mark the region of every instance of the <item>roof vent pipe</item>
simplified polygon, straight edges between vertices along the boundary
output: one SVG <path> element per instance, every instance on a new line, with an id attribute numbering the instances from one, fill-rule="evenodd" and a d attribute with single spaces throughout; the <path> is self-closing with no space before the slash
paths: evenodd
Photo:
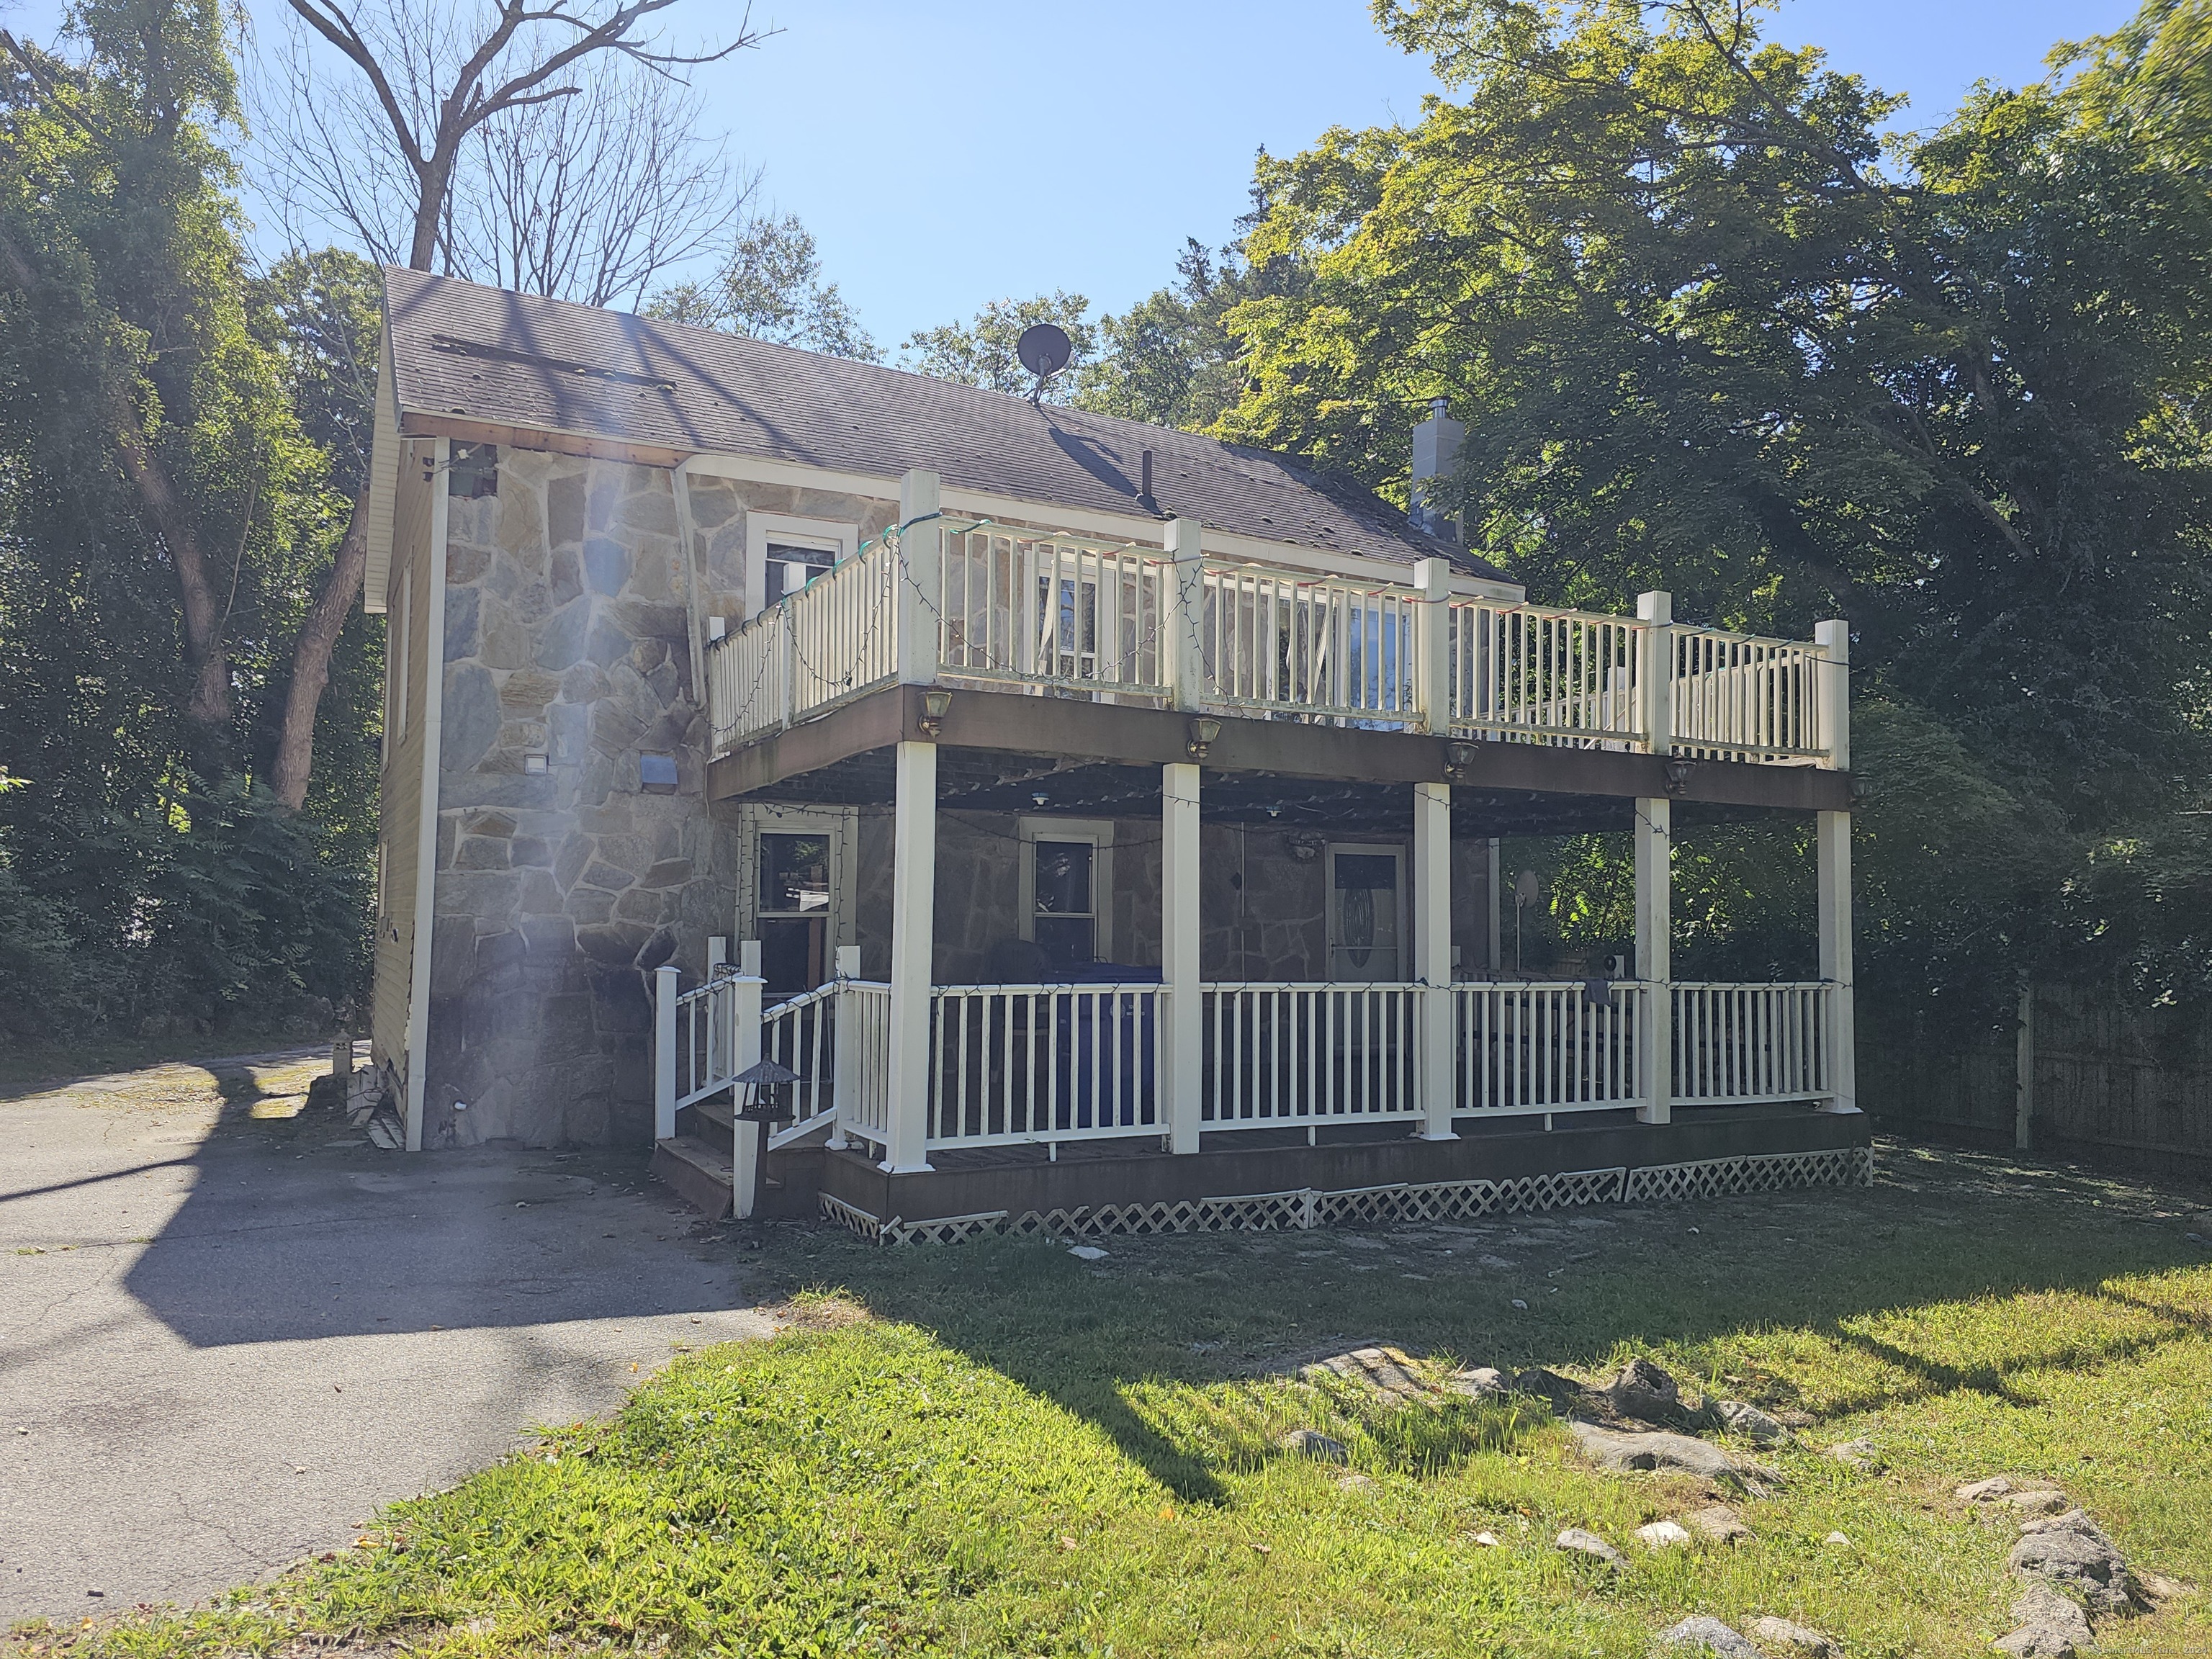
<path id="1" fill-rule="evenodd" d="M 1427 497 L 1431 492 L 1426 486 L 1451 475 L 1466 429 L 1464 424 L 1449 417 L 1447 399 L 1440 397 L 1431 400 L 1430 417 L 1413 428 L 1409 516 L 1417 528 L 1455 543 L 1462 540 L 1460 520 L 1428 504 Z"/>
<path id="2" fill-rule="evenodd" d="M 1160 512 L 1153 491 L 1153 451 L 1146 447 L 1140 453 L 1140 488 L 1138 498 L 1139 505 L 1156 515 Z"/>

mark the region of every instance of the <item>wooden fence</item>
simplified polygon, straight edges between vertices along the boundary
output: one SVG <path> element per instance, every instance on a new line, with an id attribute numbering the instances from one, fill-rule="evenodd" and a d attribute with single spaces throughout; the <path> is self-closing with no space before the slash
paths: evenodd
<path id="1" fill-rule="evenodd" d="M 2023 1115 L 2027 1149 L 2039 1153 L 2138 1166 L 2180 1161 L 2196 1174 L 2212 1170 L 2212 1035 L 2199 1008 L 2133 1009 L 2106 990 L 2047 984 L 2035 988 L 2023 1043 L 2020 1020 L 1962 1039 L 1937 1036 L 1911 1018 L 1888 1015 L 1863 1002 L 1859 1012 L 1859 1101 L 1886 1128 L 1900 1133 L 1928 1133 L 1991 1146 L 2021 1146 Z"/>

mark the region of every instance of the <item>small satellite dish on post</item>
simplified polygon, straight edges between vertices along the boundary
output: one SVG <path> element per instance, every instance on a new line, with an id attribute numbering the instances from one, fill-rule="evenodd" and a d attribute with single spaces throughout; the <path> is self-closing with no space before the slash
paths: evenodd
<path id="1" fill-rule="evenodd" d="M 1038 323 L 1024 330 L 1017 341 L 1017 354 L 1023 366 L 1037 378 L 1030 399 L 1033 404 L 1038 403 L 1044 383 L 1066 366 L 1073 357 L 1073 343 L 1065 331 L 1050 323 Z"/>

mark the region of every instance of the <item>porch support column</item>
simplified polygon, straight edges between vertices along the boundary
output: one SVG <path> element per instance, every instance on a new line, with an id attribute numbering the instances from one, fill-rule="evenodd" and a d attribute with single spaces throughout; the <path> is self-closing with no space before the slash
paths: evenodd
<path id="1" fill-rule="evenodd" d="M 1854 980 L 1852 937 L 1850 813 L 1846 811 L 1816 814 L 1816 851 L 1820 975 L 1828 988 L 1826 1060 L 1830 1097 L 1821 1110 L 1842 1115 L 1856 1111 Z M 1816 623 L 1818 702 L 1830 769 L 1848 770 L 1850 764 L 1848 623 L 1838 618 Z"/>
<path id="2" fill-rule="evenodd" d="M 1451 954 L 1451 817 L 1449 785 L 1421 781 L 1413 786 L 1413 894 L 1417 908 L 1414 939 L 1419 981 L 1419 1086 L 1425 1113 L 1421 1139 L 1437 1140 L 1456 1139 L 1452 1125 L 1457 1090 Z"/>
<path id="3" fill-rule="evenodd" d="M 1179 762 L 1162 767 L 1163 867 L 1162 962 L 1167 1017 L 1162 1084 L 1170 1148 L 1173 1153 L 1195 1153 L 1199 1149 L 1201 1118 L 1203 1006 L 1200 988 L 1200 767 Z"/>
<path id="4" fill-rule="evenodd" d="M 757 1065 L 762 1057 L 763 981 L 754 974 L 729 976 L 727 1006 L 732 1033 L 729 1075 L 734 1076 Z M 750 1219 L 753 1213 L 762 1134 L 757 1123 L 733 1119 L 732 1157 L 733 1219 Z M 732 1109 L 744 1103 L 738 1098 L 743 1090 L 732 1088 Z"/>
<path id="5" fill-rule="evenodd" d="M 1662 796 L 1635 800 L 1634 858 L 1636 932 L 1635 973 L 1643 988 L 1636 1040 L 1643 1073 L 1644 1100 L 1637 1113 L 1641 1122 L 1666 1123 L 1671 1121 L 1672 1042 L 1671 956 L 1671 800 Z"/>
<path id="6" fill-rule="evenodd" d="M 900 482 L 899 531 L 896 556 L 899 564 L 893 603 L 896 623 L 896 647 L 898 678 L 904 684 L 929 684 L 935 681 L 939 659 L 940 592 L 943 558 L 943 526 L 940 514 L 940 479 L 936 472 L 917 468 L 904 474 Z"/>
<path id="7" fill-rule="evenodd" d="M 935 744 L 902 740 L 896 749 L 894 839 L 893 915 L 890 942 L 888 1146 L 884 1168 L 894 1173 L 928 1170 L 926 1146 L 928 1103 L 938 750 Z"/>

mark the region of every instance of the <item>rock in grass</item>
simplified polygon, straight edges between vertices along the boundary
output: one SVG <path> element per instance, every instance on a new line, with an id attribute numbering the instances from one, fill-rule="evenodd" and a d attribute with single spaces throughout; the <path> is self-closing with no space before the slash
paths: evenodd
<path id="1" fill-rule="evenodd" d="M 1624 1417 L 1654 1422 L 1670 1420 L 1680 1413 L 1680 1387 L 1671 1375 L 1649 1358 L 1638 1357 L 1626 1364 L 1606 1393 L 1615 1412 Z"/>
<path id="2" fill-rule="evenodd" d="M 1299 1428 L 1289 1431 L 1278 1439 L 1277 1445 L 1282 1450 L 1317 1461 L 1342 1465 L 1348 1461 L 1348 1450 L 1342 1443 L 1311 1428 Z"/>
<path id="3" fill-rule="evenodd" d="M 1466 1397 L 1479 1399 L 1502 1396 L 1511 1390 L 1512 1382 L 1498 1369 L 1489 1367 L 1479 1367 L 1454 1372 L 1443 1385 L 1447 1392 Z"/>
<path id="4" fill-rule="evenodd" d="M 1555 1547 L 1561 1551 L 1584 1554 L 1602 1561 L 1609 1567 L 1617 1570 L 1626 1566 L 1626 1560 L 1621 1553 L 1598 1534 L 1583 1528 L 1571 1528 L 1562 1530 L 1555 1539 Z"/>
<path id="5" fill-rule="evenodd" d="M 1512 1389 L 1516 1393 L 1546 1399 L 1554 1411 L 1564 1416 L 1595 1409 L 1598 1402 L 1593 1393 L 1582 1383 L 1540 1366 L 1520 1371 L 1512 1378 Z"/>
<path id="6" fill-rule="evenodd" d="M 1776 1616 L 1768 1615 L 1753 1621 L 1747 1628 L 1747 1633 L 1759 1643 L 1770 1649 L 1808 1656 L 1810 1659 L 1832 1659 L 1839 1651 L 1838 1644 L 1826 1634 Z"/>
<path id="7" fill-rule="evenodd" d="M 2073 1507 L 2071 1501 L 2063 1491 L 2054 1488 L 2041 1488 L 2009 1493 L 1996 1500 L 1997 1507 L 2020 1515 L 2034 1516 L 2056 1516 L 2065 1512 Z"/>
<path id="8" fill-rule="evenodd" d="M 1852 1468 L 1863 1473 L 1877 1472 L 1882 1466 L 1883 1461 L 1880 1449 L 1870 1439 L 1861 1437 L 1832 1446 L 1829 1449 L 1830 1456 Z"/>
<path id="9" fill-rule="evenodd" d="M 1638 1528 L 1634 1535 L 1645 1547 L 1656 1551 L 1691 1546 L 1692 1535 L 1681 1525 L 1671 1520 L 1660 1520 Z"/>
<path id="10" fill-rule="evenodd" d="M 1723 1504 L 1713 1504 L 1686 1514 L 1682 1518 L 1683 1523 L 1691 1530 L 1713 1541 L 1734 1544 L 1752 1539 L 1754 1534 L 1731 1507 Z"/>
<path id="11" fill-rule="evenodd" d="M 1709 1615 L 1695 1615 L 1683 1620 L 1659 1633 L 1655 1639 L 1655 1650 L 1675 1653 L 1708 1653 L 1719 1656 L 1723 1659 L 1765 1659 L 1757 1646 L 1725 1623 Z"/>
<path id="12" fill-rule="evenodd" d="M 1415 1362 L 1397 1347 L 1375 1346 L 1350 1351 L 1305 1367 L 1301 1374 L 1308 1381 L 1339 1380 L 1376 1391 L 1393 1404 L 1406 1404 L 1433 1396 L 1434 1386 L 1419 1371 Z"/>
<path id="13" fill-rule="evenodd" d="M 2035 1583 L 2027 1588 L 2011 1604 L 2011 1613 L 2018 1627 L 1995 1644 L 2018 1659 L 2066 1659 L 2093 1643 L 2092 1628 L 2081 1607 L 2047 1584 Z"/>
<path id="14" fill-rule="evenodd" d="M 1790 1437 L 1790 1431 L 1778 1419 L 1756 1407 L 1742 1401 L 1723 1400 L 1714 1408 L 1722 1424 L 1731 1431 L 1741 1434 L 1764 1450 L 1784 1444 Z"/>
<path id="15" fill-rule="evenodd" d="M 2083 1511 L 2075 1508 L 2058 1516 L 2027 1522 L 2008 1555 L 2008 1566 L 2015 1574 L 2077 1592 L 2095 1612 L 2124 1613 L 2136 1611 L 2138 1602 L 2126 1564 L 2112 1541 Z"/>
<path id="16" fill-rule="evenodd" d="M 1972 1504 L 1987 1503 L 2011 1493 L 2014 1490 L 2014 1484 L 2008 1476 L 1998 1475 L 1954 1487 L 1954 1498 Z"/>
<path id="17" fill-rule="evenodd" d="M 1762 1491 L 1782 1484 L 1775 1471 L 1737 1459 L 1723 1448 L 1690 1436 L 1666 1431 L 1632 1433 L 1610 1431 L 1589 1423 L 1571 1422 L 1569 1426 L 1583 1455 L 1599 1468 L 1613 1473 L 1679 1469 L 1746 1491 Z"/>

